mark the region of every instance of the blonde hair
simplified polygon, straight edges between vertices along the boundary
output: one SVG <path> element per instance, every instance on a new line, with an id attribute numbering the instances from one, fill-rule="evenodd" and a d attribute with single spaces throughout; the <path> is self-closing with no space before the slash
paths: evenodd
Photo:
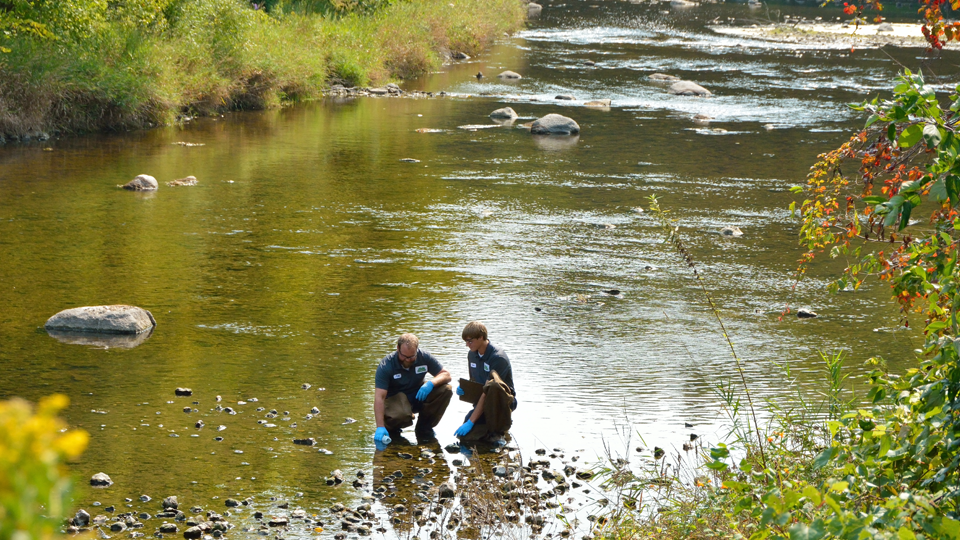
<path id="1" fill-rule="evenodd" d="M 482 338 L 487 341 L 487 329 L 483 323 L 479 321 L 470 321 L 464 328 L 462 332 L 462 340 Z"/>

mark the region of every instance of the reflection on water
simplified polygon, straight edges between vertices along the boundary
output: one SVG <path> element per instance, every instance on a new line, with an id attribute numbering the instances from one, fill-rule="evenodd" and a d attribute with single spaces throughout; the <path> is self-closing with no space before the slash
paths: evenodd
<path id="1" fill-rule="evenodd" d="M 103 470 L 116 482 L 110 489 L 79 493 L 80 501 L 139 511 L 138 496 L 179 495 L 182 504 L 222 510 L 225 498 L 253 499 L 255 508 L 238 509 L 252 535 L 260 529 L 251 512 L 284 512 L 284 502 L 328 522 L 335 503 L 385 512 L 370 491 L 323 482 L 335 469 L 376 479 L 402 470 L 394 498 L 418 501 L 415 479 L 438 484 L 458 468 L 437 445 L 391 446 L 378 454 L 373 444 L 373 370 L 401 332 L 414 332 L 456 378 L 468 370 L 459 331 L 468 320 L 483 320 L 513 361 L 520 403 L 511 432 L 520 452 L 543 446 L 581 452 L 583 462 L 605 454 L 604 443 L 640 457 L 618 434 L 642 434 L 646 447 L 676 448 L 690 436 L 683 423 L 695 423 L 700 440 L 715 440 L 725 432 L 715 385 L 737 374 L 729 350 L 694 279 L 663 240 L 660 224 L 644 210 L 653 194 L 669 209 L 718 306 L 757 397 L 785 402 L 800 393 L 814 399 L 825 381 L 817 350 L 848 349 L 854 376 L 865 358 L 883 354 L 895 367 L 909 364 L 919 336 L 899 327 L 899 315 L 881 286 L 828 297 L 822 287 L 847 261 L 819 261 L 795 288 L 797 223 L 786 210 L 817 154 L 836 146 L 862 123 L 844 104 L 884 90 L 899 60 L 915 64 L 916 50 L 861 51 L 776 45 L 718 35 L 703 26 L 706 20 L 750 14 L 745 5 L 705 5 L 678 13 L 663 6 L 605 2 L 598 8 L 546 5 L 538 22 L 489 53 L 407 86 L 452 92 L 450 97 L 428 100 L 374 98 L 323 102 L 283 110 L 236 114 L 158 130 L 69 139 L 0 149 L 0 395 L 31 398 L 62 391 L 73 399 L 68 421 L 93 433 L 90 450 L 74 467 L 83 479 Z M 151 310 L 160 326 L 134 350 L 99 342 L 80 347 L 49 338 L 41 328 L 48 317 L 67 306 L 129 303 Z M 457 126 L 490 124 L 488 113 L 507 104 L 527 120 L 554 112 L 572 117 L 583 128 L 579 137 L 537 138 L 517 127 L 465 130 Z M 695 81 L 715 93 L 708 99 L 670 96 L 645 77 L 659 71 Z M 455 402 L 436 431 L 440 447 L 451 442 L 466 406 Z M 148 196 L 115 188 L 142 172 L 158 178 L 162 188 Z M 805 321 L 781 314 L 785 308 L 813 307 L 821 317 Z M 515 85 L 490 77 L 506 68 L 524 75 Z M 165 182 L 192 174 L 197 186 L 167 189 Z M 608 111 L 582 107 L 582 101 L 611 98 Z M 725 239 L 717 230 L 739 226 L 744 236 Z M 339 533 L 327 523 L 322 534 L 303 527 L 294 536 Z M 405 451 L 415 459 L 379 465 Z M 175 397 L 177 387 L 193 388 L 193 398 Z M 697 113 L 713 118 L 706 127 L 693 122 Z M 552 99 L 558 93 L 574 95 L 574 103 Z M 315 448 L 292 443 L 312 436 Z M 424 465 L 423 447 L 435 455 Z"/>

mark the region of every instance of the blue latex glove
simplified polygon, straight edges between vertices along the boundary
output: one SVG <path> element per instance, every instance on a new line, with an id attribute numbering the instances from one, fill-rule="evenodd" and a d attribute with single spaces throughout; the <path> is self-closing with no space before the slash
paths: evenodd
<path id="1" fill-rule="evenodd" d="M 463 396 L 465 393 L 462 387 L 458 386 L 456 390 L 456 394 L 459 396 Z"/>
<path id="2" fill-rule="evenodd" d="M 425 401 L 430 393 L 431 393 L 435 385 L 430 381 L 426 381 L 421 387 L 416 395 L 416 399 L 419 401 Z"/>
<path id="3" fill-rule="evenodd" d="M 474 426 L 474 422 L 467 420 L 464 424 L 457 429 L 454 434 L 457 437 L 462 437 L 466 435 L 471 431 Z"/>
<path id="4" fill-rule="evenodd" d="M 374 437 L 375 442 L 383 444 L 383 438 L 388 435 L 388 430 L 384 427 L 377 427 Z"/>

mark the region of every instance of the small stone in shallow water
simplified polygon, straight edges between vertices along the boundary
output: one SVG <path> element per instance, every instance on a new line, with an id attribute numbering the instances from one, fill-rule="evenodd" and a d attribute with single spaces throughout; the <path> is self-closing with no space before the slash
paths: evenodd
<path id="1" fill-rule="evenodd" d="M 356 422 L 356 420 L 352 418 L 348 417 L 347 417 L 342 424 L 343 425 L 351 424 Z"/>
<path id="2" fill-rule="evenodd" d="M 107 487 L 113 484 L 113 482 L 107 474 L 101 472 L 96 474 L 91 477 L 90 482 L 91 486 L 100 487 Z"/>
<path id="3" fill-rule="evenodd" d="M 301 386 L 302 389 L 307 390 L 311 388 L 312 386 L 311 384 L 307 383 L 303 383 Z"/>
<path id="4" fill-rule="evenodd" d="M 175 395 L 183 397 L 192 395 L 192 389 L 188 388 L 184 388 L 180 387 L 175 389 Z"/>

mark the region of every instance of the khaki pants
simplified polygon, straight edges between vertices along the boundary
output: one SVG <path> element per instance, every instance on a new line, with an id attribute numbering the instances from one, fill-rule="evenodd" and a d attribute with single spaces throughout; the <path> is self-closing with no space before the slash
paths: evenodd
<path id="1" fill-rule="evenodd" d="M 512 405 L 515 397 L 510 393 L 510 387 L 502 381 L 497 372 L 493 370 L 491 379 L 484 384 L 483 391 L 485 395 L 483 413 L 479 423 L 465 436 L 461 440 L 469 441 L 478 440 L 490 433 L 501 435 L 507 432 L 512 425 Z"/>
<path id="2" fill-rule="evenodd" d="M 419 413 L 416 430 L 421 431 L 431 429 L 439 423 L 450 401 L 453 393 L 448 383 L 434 388 L 422 404 L 418 403 Z M 401 392 L 387 399 L 384 404 L 384 423 L 386 428 L 391 431 L 398 431 L 406 427 L 413 425 L 414 413 L 413 407 L 405 394 Z"/>

